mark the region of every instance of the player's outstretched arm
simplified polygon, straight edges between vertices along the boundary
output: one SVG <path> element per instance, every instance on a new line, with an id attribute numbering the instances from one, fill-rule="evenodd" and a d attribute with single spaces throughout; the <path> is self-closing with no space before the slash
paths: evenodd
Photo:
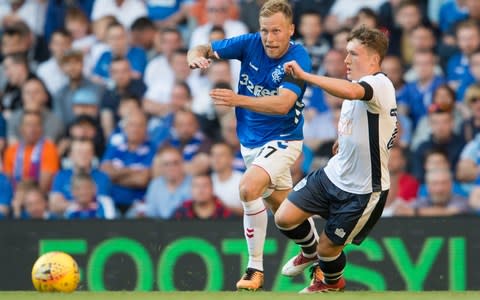
<path id="1" fill-rule="evenodd" d="M 216 105 L 221 105 L 245 108 L 257 112 L 268 114 L 283 115 L 288 113 L 295 103 L 298 97 L 294 92 L 287 89 L 280 89 L 279 95 L 271 96 L 254 97 L 237 94 L 231 90 L 227 89 L 211 89 L 210 95 Z"/>
<path id="2" fill-rule="evenodd" d="M 291 75 L 295 78 L 303 80 L 311 84 L 317 85 L 328 93 L 334 96 L 344 99 L 350 100 L 363 99 L 365 95 L 365 88 L 361 84 L 355 83 L 345 80 L 316 75 L 306 72 L 300 67 L 296 61 L 291 61 L 284 64 L 285 72 Z"/>
<path id="3" fill-rule="evenodd" d="M 206 45 L 200 45 L 193 48 L 189 50 L 187 56 L 188 64 L 191 69 L 197 69 L 195 68 L 205 69 L 209 67 L 211 63 L 212 59 L 217 59 L 219 58 L 213 50 L 210 44 Z"/>

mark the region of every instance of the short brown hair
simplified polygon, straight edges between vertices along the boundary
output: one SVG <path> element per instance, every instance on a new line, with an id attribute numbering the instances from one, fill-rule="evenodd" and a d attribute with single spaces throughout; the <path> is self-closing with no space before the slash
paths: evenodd
<path id="1" fill-rule="evenodd" d="M 292 9 L 290 5 L 287 1 L 283 0 L 268 0 L 261 8 L 259 15 L 261 17 L 269 17 L 279 12 L 283 14 L 291 23 L 293 19 L 293 14 Z"/>
<path id="2" fill-rule="evenodd" d="M 365 27 L 366 26 L 362 26 L 352 31 L 346 41 L 350 41 L 354 39 L 358 40 L 361 44 L 374 51 L 378 53 L 380 57 L 380 63 L 382 62 L 387 52 L 388 48 L 388 43 L 389 45 L 388 39 L 384 33 L 377 29 L 373 29 Z"/>
<path id="3" fill-rule="evenodd" d="M 468 19 L 458 23 L 455 27 L 455 32 L 458 36 L 458 32 L 461 30 L 466 29 L 472 29 L 477 30 L 478 33 L 480 33 L 480 26 L 479 22 L 473 19 Z"/>

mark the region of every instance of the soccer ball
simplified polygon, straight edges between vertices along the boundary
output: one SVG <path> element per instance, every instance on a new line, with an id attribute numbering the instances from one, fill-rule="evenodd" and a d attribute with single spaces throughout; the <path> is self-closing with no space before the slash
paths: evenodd
<path id="1" fill-rule="evenodd" d="M 77 288 L 80 278 L 78 266 L 75 260 L 69 255 L 63 252 L 48 252 L 39 257 L 34 264 L 32 270 L 32 281 L 35 289 L 41 292 L 72 292 Z"/>

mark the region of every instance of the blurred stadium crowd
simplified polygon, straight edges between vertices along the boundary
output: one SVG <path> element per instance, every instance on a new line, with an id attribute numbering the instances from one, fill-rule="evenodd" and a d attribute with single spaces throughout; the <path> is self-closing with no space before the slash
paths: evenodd
<path id="1" fill-rule="evenodd" d="M 236 89 L 240 65 L 234 61 L 216 61 L 207 71 L 189 70 L 186 59 L 187 49 L 193 46 L 258 30 L 258 13 L 263 0 L 0 0 L 1 67 L 0 76 L 0 219 L 76 219 L 99 218 L 219 219 L 241 217 L 242 211 L 237 187 L 245 167 L 240 152 L 234 112 L 230 107 L 213 106 L 208 93 L 214 87 Z M 345 78 L 344 56 L 347 38 L 351 29 L 361 25 L 379 28 L 390 37 L 390 49 L 381 66 L 396 87 L 400 135 L 391 151 L 390 172 L 392 182 L 384 216 L 438 216 L 480 213 L 480 0 L 290 0 L 294 10 L 295 41 L 304 45 L 312 58 L 313 72 L 339 78 Z M 324 166 L 331 154 L 342 101 L 311 85 L 304 94 L 305 140 L 303 155 L 291 170 L 297 182 L 310 170 Z"/>

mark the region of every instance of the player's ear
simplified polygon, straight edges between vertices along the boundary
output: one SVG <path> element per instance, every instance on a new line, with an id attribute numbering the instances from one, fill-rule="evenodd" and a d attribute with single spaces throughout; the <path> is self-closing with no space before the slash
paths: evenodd
<path id="1" fill-rule="evenodd" d="M 294 34 L 295 30 L 295 25 L 294 24 L 290 24 L 290 36 L 291 38 Z"/>
<path id="2" fill-rule="evenodd" d="M 371 57 L 371 64 L 374 65 L 380 65 L 380 55 L 376 53 L 374 53 Z"/>

